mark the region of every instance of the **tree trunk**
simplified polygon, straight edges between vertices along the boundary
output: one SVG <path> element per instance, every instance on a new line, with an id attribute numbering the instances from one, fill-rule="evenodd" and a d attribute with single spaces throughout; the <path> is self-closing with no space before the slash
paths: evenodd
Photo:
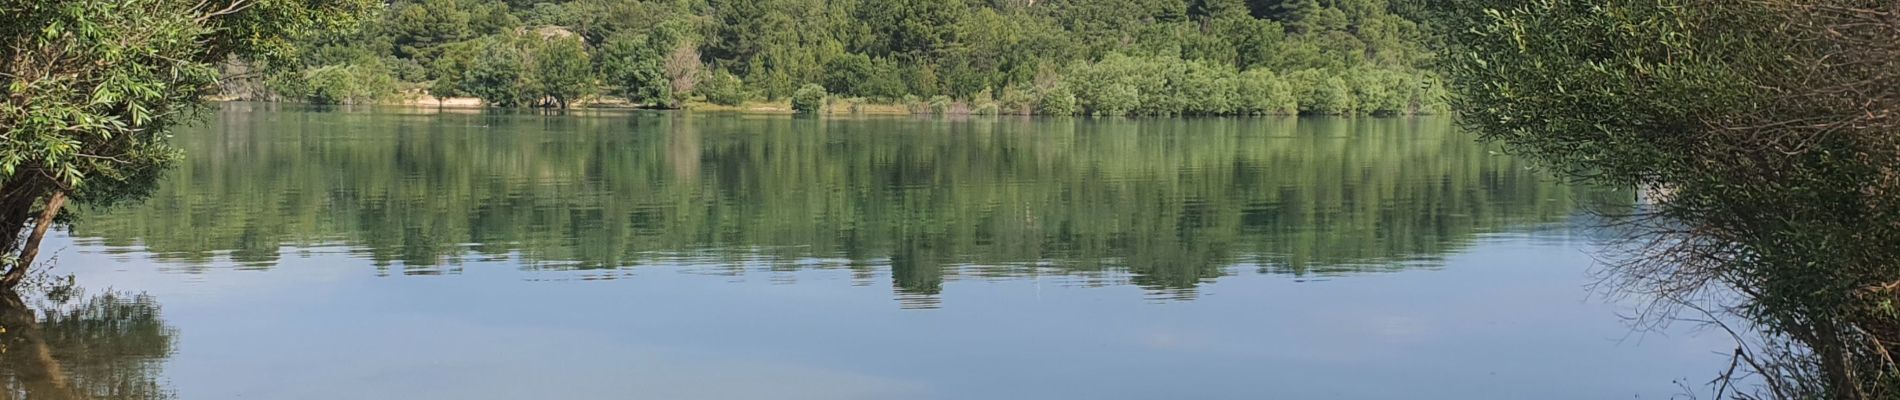
<path id="1" fill-rule="evenodd" d="M 31 212 L 33 207 L 44 193 L 30 174 L 18 174 L 11 179 L 0 183 L 0 254 L 10 254 L 17 249 L 26 224 L 33 216 Z"/>
<path id="2" fill-rule="evenodd" d="M 0 279 L 0 291 L 10 292 L 25 278 L 26 273 L 36 257 L 42 240 L 66 200 L 66 192 L 62 190 L 55 190 L 46 201 L 43 211 L 37 220 L 29 237 L 20 250 L 18 261 Z"/>

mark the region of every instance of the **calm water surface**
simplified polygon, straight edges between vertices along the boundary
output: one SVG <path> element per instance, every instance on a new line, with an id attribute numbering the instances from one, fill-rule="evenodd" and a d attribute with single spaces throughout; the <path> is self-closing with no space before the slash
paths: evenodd
<path id="1" fill-rule="evenodd" d="M 62 274 L 75 274 L 86 293 L 43 303 L 43 322 L 18 338 L 42 338 L 66 382 L 48 387 L 44 363 L 18 356 L 0 362 L 15 392 L 77 391 L 104 398 L 259 399 L 513 399 L 546 398 L 781 399 L 1261 399 L 1666 398 L 1678 390 L 1674 380 L 1704 381 L 1725 366 L 1720 335 L 1685 332 L 1633 334 L 1617 315 L 1631 306 L 1589 296 L 1592 236 L 1578 217 L 1583 207 L 1627 197 L 1555 184 L 1526 163 L 1488 150 L 1440 119 L 1197 119 L 1193 120 L 829 119 L 666 113 L 556 115 L 431 114 L 402 109 L 292 110 L 269 105 L 228 104 L 207 123 L 174 138 L 190 155 L 140 203 L 84 209 L 49 247 Z"/>

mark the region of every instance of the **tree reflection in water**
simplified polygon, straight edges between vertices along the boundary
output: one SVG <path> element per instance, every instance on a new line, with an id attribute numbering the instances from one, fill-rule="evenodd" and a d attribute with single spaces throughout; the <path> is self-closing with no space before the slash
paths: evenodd
<path id="1" fill-rule="evenodd" d="M 35 296 L 31 303 L 15 293 L 0 294 L 0 356 L 0 399 L 170 399 L 176 396 L 160 380 L 162 362 L 172 354 L 176 331 L 161 319 L 159 304 L 150 295 L 109 292 L 89 296 L 69 288 Z"/>

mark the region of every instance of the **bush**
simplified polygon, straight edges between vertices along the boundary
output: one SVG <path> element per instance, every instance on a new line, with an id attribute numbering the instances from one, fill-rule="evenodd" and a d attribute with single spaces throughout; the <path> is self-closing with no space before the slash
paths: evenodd
<path id="1" fill-rule="evenodd" d="M 1168 87 L 1169 81 L 1179 81 L 1184 74 L 1184 63 L 1177 58 L 1139 58 L 1112 53 L 1097 63 L 1079 63 L 1073 67 L 1065 80 L 1068 87 L 1074 88 L 1076 97 L 1082 108 L 1095 115 L 1124 115 L 1132 113 L 1155 115 L 1178 113 L 1181 108 L 1173 90 Z"/>
<path id="2" fill-rule="evenodd" d="M 1172 97 L 1178 100 L 1181 108 L 1173 111 L 1180 114 L 1207 115 L 1222 115 L 1234 113 L 1238 99 L 1238 74 L 1230 67 L 1220 64 L 1210 64 L 1198 61 L 1187 62 L 1183 75 L 1172 86 L 1174 93 Z"/>
<path id="3" fill-rule="evenodd" d="M 336 65 L 313 68 L 304 72 L 302 89 L 295 93 L 282 93 L 286 95 L 299 97 L 309 102 L 319 104 L 351 104 L 372 103 L 392 97 L 397 93 L 397 81 L 393 74 L 379 63 Z"/>
<path id="4" fill-rule="evenodd" d="M 1299 112 L 1303 114 L 1322 115 L 1337 115 L 1350 114 L 1355 111 L 1355 101 L 1353 97 L 1352 88 L 1343 78 L 1324 70 L 1316 69 L 1306 69 L 1287 74 L 1287 81 L 1297 99 Z"/>
<path id="5" fill-rule="evenodd" d="M 1132 85 L 1117 82 L 1104 85 L 1088 92 L 1093 95 L 1083 101 L 1091 114 L 1101 116 L 1122 116 L 1134 111 L 1141 105 L 1141 91 Z"/>
<path id="6" fill-rule="evenodd" d="M 1028 88 L 1020 88 L 1016 86 L 1009 86 L 1004 89 L 998 98 L 997 105 L 999 113 L 1025 115 L 1035 112 L 1038 101 L 1036 94 Z"/>
<path id="7" fill-rule="evenodd" d="M 744 88 L 744 83 L 736 76 L 725 70 L 721 69 L 712 73 L 694 89 L 710 103 L 728 106 L 738 106 L 750 98 Z"/>
<path id="8" fill-rule="evenodd" d="M 1409 95 L 1412 91 L 1407 88 L 1412 81 L 1403 73 L 1386 69 L 1358 69 L 1349 74 L 1354 97 L 1357 101 L 1357 108 L 1362 112 L 1375 115 L 1388 115 L 1409 114 L 1411 110 Z"/>
<path id="9" fill-rule="evenodd" d="M 631 102 L 666 106 L 674 100 L 671 83 L 667 77 L 662 57 L 648 45 L 648 39 L 643 35 L 620 34 L 609 38 L 603 45 L 597 67 L 603 79 L 612 89 L 614 94 L 624 97 Z"/>
<path id="10" fill-rule="evenodd" d="M 431 66 L 436 80 L 430 89 L 432 94 L 443 97 L 459 95 L 474 96 L 491 106 L 510 107 L 530 104 L 536 97 L 537 88 L 531 81 L 531 67 L 527 61 L 528 55 L 522 48 L 521 38 L 505 36 L 491 36 L 452 44 Z"/>
<path id="11" fill-rule="evenodd" d="M 971 113 L 977 115 L 999 115 L 999 106 L 996 102 L 990 101 L 983 101 L 976 104 L 976 106 L 972 109 Z"/>
<path id="12" fill-rule="evenodd" d="M 908 90 L 895 64 L 886 59 L 874 59 L 864 55 L 852 53 L 839 57 L 826 64 L 824 78 L 826 89 L 835 94 L 885 99 L 893 98 L 901 95 Z"/>
<path id="13" fill-rule="evenodd" d="M 1080 110 L 1076 96 L 1066 86 L 1057 86 L 1043 91 L 1039 99 L 1036 111 L 1041 114 L 1052 115 L 1076 115 Z"/>
<path id="14" fill-rule="evenodd" d="M 954 102 L 948 96 L 938 95 L 930 98 L 928 105 L 929 105 L 929 109 L 933 114 L 942 115 L 951 114 L 951 110 Z"/>
<path id="15" fill-rule="evenodd" d="M 594 86 L 590 57 L 586 51 L 585 44 L 578 38 L 544 38 L 539 40 L 529 39 L 529 54 L 534 59 L 532 79 L 536 90 L 531 96 L 536 99 L 549 98 L 555 102 L 549 106 L 567 108 L 571 102 L 592 93 Z M 670 98 L 669 92 L 661 98 Z"/>
<path id="16" fill-rule="evenodd" d="M 915 95 L 905 95 L 897 101 L 911 114 L 928 114 L 931 110 L 928 103 Z"/>
<path id="17" fill-rule="evenodd" d="M 809 114 L 821 112 L 829 95 L 823 87 L 815 84 L 806 84 L 797 90 L 791 97 L 791 107 L 795 112 L 803 114 Z"/>
<path id="18" fill-rule="evenodd" d="M 1298 112 L 1298 102 L 1286 81 L 1269 69 L 1259 68 L 1242 73 L 1237 81 L 1237 92 L 1234 105 L 1236 113 L 1256 115 L 1286 115 Z"/>

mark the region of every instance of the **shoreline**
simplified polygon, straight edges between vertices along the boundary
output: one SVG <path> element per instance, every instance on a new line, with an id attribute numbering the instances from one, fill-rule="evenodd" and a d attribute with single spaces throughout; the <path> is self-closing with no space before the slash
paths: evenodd
<path id="1" fill-rule="evenodd" d="M 566 111 L 673 111 L 746 114 L 755 115 L 796 115 L 787 99 L 772 101 L 748 101 L 738 105 L 722 105 L 699 100 L 690 100 L 678 108 L 645 107 L 617 98 L 601 96 L 572 102 Z M 931 109 L 931 105 L 876 102 L 861 98 L 832 98 L 820 114 L 827 116 L 938 116 L 970 117 L 975 116 L 1012 117 L 1062 117 L 1058 115 L 1027 113 L 977 113 L 962 103 L 940 110 Z M 424 94 L 415 94 L 399 100 L 356 104 L 320 104 L 296 101 L 276 101 L 249 99 L 234 97 L 210 97 L 207 101 L 218 103 L 279 104 L 338 107 L 383 107 L 431 110 L 454 113 L 478 113 L 488 110 L 553 110 L 537 108 L 492 108 L 476 97 L 454 97 L 438 98 Z M 1316 117 L 1337 118 L 1411 118 L 1440 116 L 1445 114 L 1430 113 L 1395 114 L 1390 115 L 1273 113 L 1269 114 L 1202 115 L 1140 115 L 1118 116 L 1122 118 L 1290 118 Z M 1092 115 L 1075 115 L 1067 117 L 1084 118 L 1105 117 Z"/>

